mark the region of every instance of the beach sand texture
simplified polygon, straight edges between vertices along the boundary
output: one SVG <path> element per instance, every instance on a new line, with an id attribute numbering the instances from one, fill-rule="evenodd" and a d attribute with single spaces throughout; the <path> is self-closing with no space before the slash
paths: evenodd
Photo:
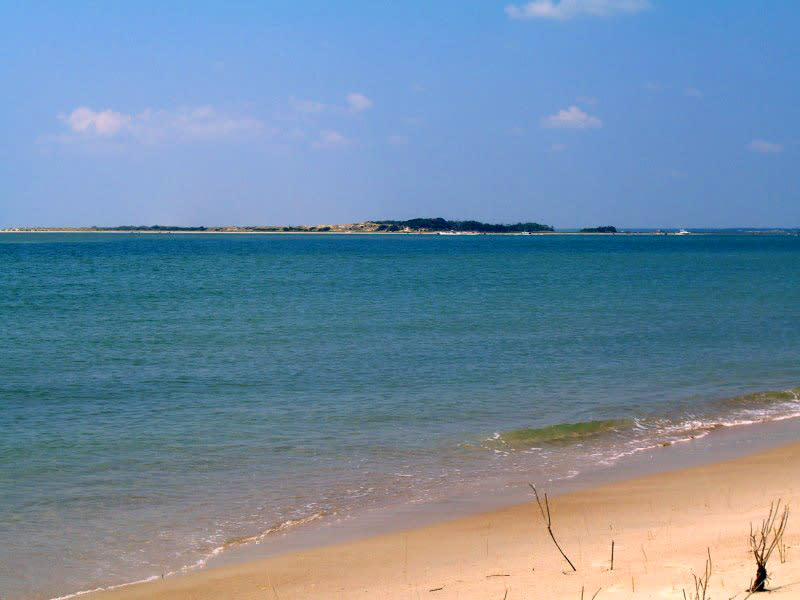
<path id="1" fill-rule="evenodd" d="M 498 600 L 570 598 L 598 598 L 684 598 L 694 598 L 693 572 L 702 576 L 708 551 L 714 566 L 707 597 L 716 600 L 747 597 L 746 589 L 755 574 L 755 564 L 747 546 L 751 522 L 757 526 L 769 510 L 770 502 L 781 498 L 792 510 L 781 554 L 776 550 L 769 563 L 771 597 L 800 598 L 800 444 L 794 444 L 738 459 L 619 482 L 550 498 L 554 534 L 577 569 L 574 573 L 553 544 L 535 502 L 406 531 L 193 573 L 83 596 L 88 600 L 177 599 L 371 599 Z M 612 540 L 614 544 L 614 569 L 610 565 Z"/>

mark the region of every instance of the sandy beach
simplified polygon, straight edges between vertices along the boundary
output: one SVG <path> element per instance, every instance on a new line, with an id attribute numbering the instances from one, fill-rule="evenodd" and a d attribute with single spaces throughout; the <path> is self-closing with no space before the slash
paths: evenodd
<path id="1" fill-rule="evenodd" d="M 728 461 L 653 475 L 591 488 L 550 498 L 554 534 L 577 569 L 573 572 L 550 540 L 537 506 L 532 502 L 421 528 L 239 564 L 209 569 L 187 575 L 86 595 L 92 600 L 162 599 L 273 598 L 497 599 L 582 598 L 614 598 L 683 598 L 684 588 L 689 599 L 694 592 L 693 573 L 702 574 L 708 551 L 714 563 L 708 592 L 710 598 L 743 598 L 756 569 L 747 545 L 750 523 L 757 524 L 768 513 L 770 502 L 781 498 L 792 510 L 781 554 L 776 551 L 769 563 L 769 588 L 781 598 L 800 598 L 800 523 L 797 519 L 800 496 L 800 444 L 793 444 Z M 611 571 L 611 542 L 614 546 L 614 565 Z"/>

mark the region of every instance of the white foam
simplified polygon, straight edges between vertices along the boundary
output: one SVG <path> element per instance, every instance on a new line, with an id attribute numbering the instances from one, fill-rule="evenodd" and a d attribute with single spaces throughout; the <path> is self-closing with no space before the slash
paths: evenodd
<path id="1" fill-rule="evenodd" d="M 80 591 L 65 595 L 52 598 L 49 600 L 65 600 L 97 592 L 108 591 L 138 584 L 145 583 L 195 570 L 204 567 L 213 558 L 221 554 L 226 550 L 233 547 L 248 544 L 258 544 L 271 535 L 285 531 L 293 527 L 307 524 L 322 518 L 327 513 L 319 512 L 304 518 L 296 519 L 290 519 L 274 527 L 255 535 L 239 539 L 216 547 L 193 563 L 168 572 L 162 575 L 154 575 L 146 578 L 124 583 Z"/>

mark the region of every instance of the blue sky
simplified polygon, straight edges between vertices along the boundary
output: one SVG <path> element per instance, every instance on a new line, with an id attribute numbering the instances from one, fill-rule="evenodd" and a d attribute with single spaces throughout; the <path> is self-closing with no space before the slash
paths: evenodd
<path id="1" fill-rule="evenodd" d="M 564 227 L 610 224 L 622 226 L 800 226 L 800 76 L 797 33 L 800 29 L 800 5 L 795 1 L 536 0 L 532 1 L 306 2 L 4 2 L 0 30 L 0 226 L 37 225 L 334 223 L 383 218 L 438 216 L 508 222 L 533 220 Z"/>

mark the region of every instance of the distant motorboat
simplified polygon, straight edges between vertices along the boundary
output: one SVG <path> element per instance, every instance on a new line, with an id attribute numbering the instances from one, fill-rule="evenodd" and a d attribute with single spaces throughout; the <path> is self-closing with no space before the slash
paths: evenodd
<path id="1" fill-rule="evenodd" d="M 686 235 L 690 234 L 690 232 L 684 229 L 681 229 L 674 234 L 676 235 Z"/>

